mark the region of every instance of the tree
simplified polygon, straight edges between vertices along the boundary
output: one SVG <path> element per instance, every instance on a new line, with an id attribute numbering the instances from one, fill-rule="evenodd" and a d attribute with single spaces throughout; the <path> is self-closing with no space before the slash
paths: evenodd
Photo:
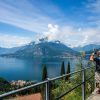
<path id="1" fill-rule="evenodd" d="M 3 78 L 0 77 L 0 94 L 1 92 L 4 93 L 10 91 L 12 88 L 9 82 Z"/>
<path id="2" fill-rule="evenodd" d="M 61 71 L 60 75 L 66 74 L 65 73 L 65 71 L 64 62 L 63 60 L 61 67 Z"/>
<path id="3" fill-rule="evenodd" d="M 66 75 L 67 74 L 71 73 L 70 72 L 70 62 L 68 62 L 67 69 Z M 66 78 L 66 80 L 69 80 L 70 79 L 70 75 L 67 75 Z"/>
<path id="4" fill-rule="evenodd" d="M 47 69 L 46 65 L 43 65 L 42 76 L 42 81 L 46 80 L 48 76 L 47 71 Z"/>

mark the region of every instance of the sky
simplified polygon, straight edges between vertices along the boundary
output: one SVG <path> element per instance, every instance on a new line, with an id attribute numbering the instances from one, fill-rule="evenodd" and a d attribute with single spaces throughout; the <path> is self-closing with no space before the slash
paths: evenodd
<path id="1" fill-rule="evenodd" d="M 37 41 L 41 38 L 48 37 L 48 41 L 51 41 L 60 40 L 60 41 L 68 46 L 73 47 L 82 46 L 93 43 L 98 44 L 100 44 L 100 0 L 0 0 L 0 47 L 5 47 L 9 48 L 19 46 L 24 45 L 31 42 L 32 41 L 39 42 Z"/>

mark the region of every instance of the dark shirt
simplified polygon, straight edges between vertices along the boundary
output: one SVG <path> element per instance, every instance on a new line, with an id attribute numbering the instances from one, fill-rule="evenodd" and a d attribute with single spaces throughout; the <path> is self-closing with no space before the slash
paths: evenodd
<path id="1" fill-rule="evenodd" d="M 96 58 L 94 58 L 94 60 L 96 64 L 96 72 L 100 73 L 100 58 L 98 57 Z"/>

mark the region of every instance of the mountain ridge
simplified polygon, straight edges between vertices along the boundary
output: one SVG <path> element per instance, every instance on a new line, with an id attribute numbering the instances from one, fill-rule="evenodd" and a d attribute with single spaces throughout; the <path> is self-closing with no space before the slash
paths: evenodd
<path id="1" fill-rule="evenodd" d="M 51 42 L 53 41 L 49 42 L 45 41 L 46 42 L 41 42 L 36 44 L 33 42 L 29 43 L 29 44 L 19 48 L 19 49 L 12 53 L 4 54 L 0 55 L 3 56 L 12 57 L 16 57 L 21 58 L 19 57 L 24 58 L 32 58 L 36 56 L 40 57 L 39 56 L 45 57 L 44 56 L 46 57 L 51 56 L 51 57 L 54 56 L 60 56 L 58 57 L 65 56 L 73 56 L 71 55 L 75 56 L 78 55 L 78 52 L 73 50 L 69 47 L 68 47 L 62 43 L 58 42 Z"/>
<path id="2" fill-rule="evenodd" d="M 74 50 L 79 52 L 82 51 L 89 51 L 100 48 L 100 45 L 98 44 L 90 44 L 86 45 L 82 47 L 80 46 L 72 48 Z"/>

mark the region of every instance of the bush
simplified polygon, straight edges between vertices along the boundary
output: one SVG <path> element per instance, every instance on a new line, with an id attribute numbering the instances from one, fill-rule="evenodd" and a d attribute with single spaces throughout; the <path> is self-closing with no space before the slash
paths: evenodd
<path id="1" fill-rule="evenodd" d="M 59 84 L 58 82 L 59 86 L 58 87 L 52 90 L 52 98 L 53 96 L 52 100 L 55 100 L 55 98 L 60 96 L 62 94 L 66 92 L 70 89 L 71 89 L 76 86 L 80 83 L 82 82 L 82 73 L 81 72 L 76 74 L 72 76 L 71 75 L 70 82 L 67 81 L 67 82 L 63 79 L 59 80 Z M 82 98 L 82 86 L 80 86 L 74 90 L 66 95 L 59 100 L 81 100 Z M 87 98 L 94 89 L 94 78 L 90 79 L 92 80 L 87 81 L 85 87 L 86 85 L 86 90 L 85 93 L 86 91 L 86 96 Z M 88 78 L 94 74 L 94 69 L 87 69 L 85 72 L 86 78 Z M 78 70 L 82 69 L 82 64 L 81 60 L 80 60 L 76 67 L 76 70 Z M 89 62 L 91 67 L 94 67 L 93 63 Z"/>

